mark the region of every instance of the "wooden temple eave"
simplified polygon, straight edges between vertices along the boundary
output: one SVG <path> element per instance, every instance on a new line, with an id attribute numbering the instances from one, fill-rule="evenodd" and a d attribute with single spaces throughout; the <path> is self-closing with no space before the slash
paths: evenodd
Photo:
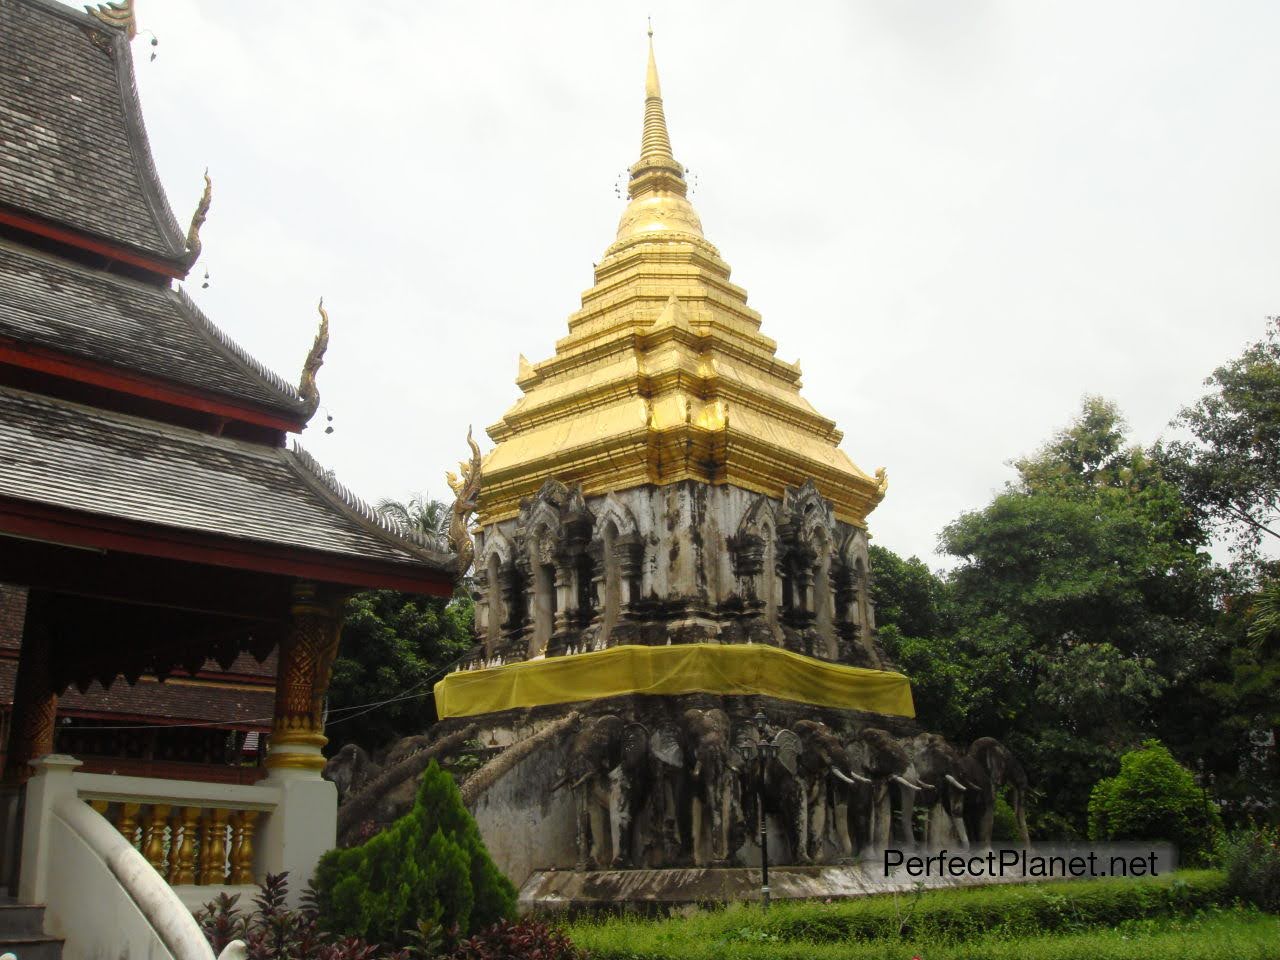
<path id="1" fill-rule="evenodd" d="M 393 589 L 413 593 L 446 597 L 452 595 L 454 584 L 451 574 L 410 563 L 394 563 L 275 545 L 123 520 L 0 496 L 0 536 L 65 549 L 68 563 L 85 562 L 74 554 L 88 550 L 116 556 L 115 563 L 124 561 L 121 555 L 182 562 L 254 573 L 309 580 L 359 589 Z M 0 581 L 31 583 L 33 574 L 19 571 L 5 576 L 6 559 L 19 551 L 7 548 L 0 560 Z"/>
<path id="2" fill-rule="evenodd" d="M 185 280 L 190 268 L 180 260 L 163 260 L 132 249 L 112 241 L 96 237 L 79 230 L 0 204 L 0 227 L 6 227 L 50 241 L 62 247 L 88 254 L 101 262 L 126 264 L 154 278 L 156 282 L 167 283 L 170 279 Z"/>
<path id="3" fill-rule="evenodd" d="M 164 408 L 198 413 L 208 418 L 209 432 L 221 434 L 228 422 L 242 423 L 271 432 L 271 445 L 284 446 L 286 433 L 303 431 L 305 424 L 301 419 L 290 419 L 243 404 L 237 404 L 223 397 L 89 360 L 0 337 L 0 384 L 29 389 L 34 387 L 20 371 L 28 371 L 46 378 L 40 391 L 54 396 L 66 395 L 58 387 L 57 380 L 68 381 L 127 398 L 136 398 L 147 402 L 150 409 L 126 411 L 165 419 Z M 67 398 L 83 403 L 83 398 L 72 396 Z"/>

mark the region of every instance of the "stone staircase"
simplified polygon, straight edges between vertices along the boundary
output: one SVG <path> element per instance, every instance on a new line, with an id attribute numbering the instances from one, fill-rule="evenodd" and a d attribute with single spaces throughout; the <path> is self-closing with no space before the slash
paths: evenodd
<path id="1" fill-rule="evenodd" d="M 62 939 L 49 937 L 43 931 L 44 906 L 21 906 L 10 899 L 0 899 L 0 954 L 14 954 L 18 960 L 61 960 L 63 944 Z"/>

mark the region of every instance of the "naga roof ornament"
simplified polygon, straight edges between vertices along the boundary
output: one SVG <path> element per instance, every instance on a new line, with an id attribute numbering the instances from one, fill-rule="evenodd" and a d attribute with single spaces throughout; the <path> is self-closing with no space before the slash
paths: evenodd
<path id="1" fill-rule="evenodd" d="M 185 266 L 190 269 L 198 259 L 202 251 L 202 242 L 200 238 L 200 231 L 207 218 L 211 202 L 211 180 L 206 167 L 203 175 L 204 179 L 204 188 L 196 209 L 193 214 L 186 236 L 186 253 L 184 259 Z"/>
<path id="2" fill-rule="evenodd" d="M 323 306 L 323 299 L 321 296 L 317 308 L 321 318 L 319 328 L 310 350 L 304 362 L 298 389 L 299 394 L 305 402 L 304 417 L 308 420 L 320 406 L 320 396 L 316 380 L 316 375 L 322 366 L 329 341 L 329 317 Z"/>
<path id="3" fill-rule="evenodd" d="M 85 5 L 86 12 L 108 27 L 125 31 L 127 40 L 132 41 L 138 33 L 134 0 L 113 0 L 113 2 Z"/>
<path id="4" fill-rule="evenodd" d="M 447 534 L 449 546 L 457 555 L 457 574 L 464 575 L 472 564 L 475 554 L 475 545 L 469 529 L 470 518 L 475 511 L 482 480 L 482 458 L 479 448 L 472 435 L 472 429 L 469 425 L 466 439 L 471 451 L 471 460 L 459 462 L 459 473 L 446 472 L 446 480 L 455 497 L 451 510 L 451 516 Z"/>

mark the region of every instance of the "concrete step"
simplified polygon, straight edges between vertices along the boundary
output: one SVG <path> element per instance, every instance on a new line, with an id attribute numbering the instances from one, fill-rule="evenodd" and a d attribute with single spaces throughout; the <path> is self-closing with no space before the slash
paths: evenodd
<path id="1" fill-rule="evenodd" d="M 49 938 L 42 935 L 16 936 L 2 935 L 0 939 L 0 954 L 12 953 L 20 960 L 61 960 L 63 945 L 62 939 Z"/>
<path id="2" fill-rule="evenodd" d="M 19 905 L 6 898 L 0 902 L 0 954 L 12 953 L 20 960 L 62 960 L 63 939 L 47 937 L 43 931 L 44 906 Z"/>
<path id="3" fill-rule="evenodd" d="M 0 904 L 0 941 L 11 936 L 43 936 L 43 923 L 44 907 L 20 905 L 10 902 Z"/>

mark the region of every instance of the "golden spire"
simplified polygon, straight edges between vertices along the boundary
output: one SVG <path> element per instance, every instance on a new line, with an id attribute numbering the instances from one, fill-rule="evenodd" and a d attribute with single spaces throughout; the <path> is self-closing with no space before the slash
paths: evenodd
<path id="1" fill-rule="evenodd" d="M 674 158 L 666 122 L 650 26 L 649 32 L 649 51 L 646 75 L 644 120 L 640 158 L 630 169 L 628 195 L 630 202 L 620 221 L 617 238 L 622 240 L 660 231 L 672 231 L 703 237 L 701 222 L 686 196 L 687 190 L 683 167 Z"/>

